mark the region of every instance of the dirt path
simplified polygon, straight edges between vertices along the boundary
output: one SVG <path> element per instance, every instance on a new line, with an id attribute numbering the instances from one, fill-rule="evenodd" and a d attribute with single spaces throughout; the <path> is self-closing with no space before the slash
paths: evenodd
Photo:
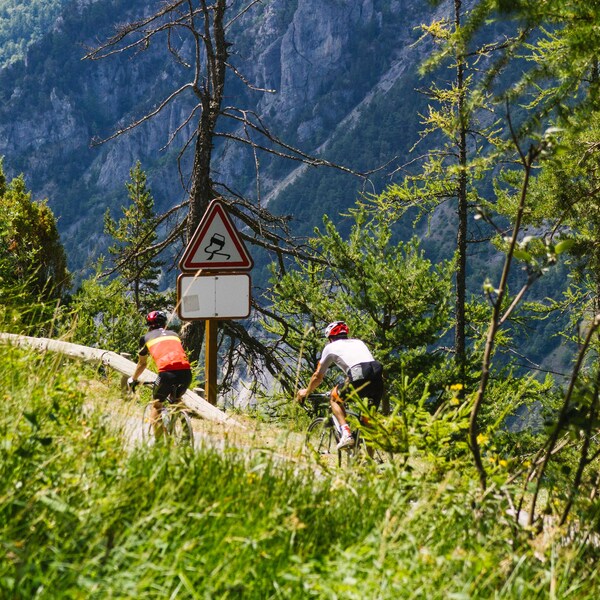
<path id="1" fill-rule="evenodd" d="M 230 423 L 219 422 L 193 417 L 192 422 L 197 446 L 203 445 L 223 450 L 227 447 L 246 448 L 265 452 L 294 460 L 303 459 L 303 449 L 304 435 L 303 431 L 290 431 L 275 424 L 241 414 L 235 412 Z M 142 389 L 136 396 L 121 397 L 120 389 L 116 382 L 117 378 L 113 376 L 104 381 L 98 380 L 86 382 L 86 394 L 89 408 L 100 408 L 113 423 L 117 423 L 122 429 L 128 447 L 134 447 L 142 442 L 142 419 L 144 407 L 150 399 L 150 391 Z"/>

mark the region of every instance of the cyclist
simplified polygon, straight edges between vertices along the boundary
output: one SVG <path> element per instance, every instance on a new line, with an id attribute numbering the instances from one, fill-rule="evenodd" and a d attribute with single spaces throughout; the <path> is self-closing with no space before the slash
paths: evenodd
<path id="1" fill-rule="evenodd" d="M 185 392 L 191 383 L 192 379 L 191 367 L 178 335 L 174 332 L 165 328 L 167 321 L 167 315 L 162 311 L 156 310 L 149 313 L 145 319 L 149 330 L 140 340 L 140 347 L 138 355 L 138 362 L 133 376 L 128 379 L 128 387 L 133 390 L 138 383 L 138 379 L 146 368 L 148 355 L 153 359 L 158 369 L 158 376 L 154 383 L 153 392 L 153 402 L 151 412 L 151 422 L 155 424 L 155 434 L 160 434 L 160 413 L 163 403 L 174 388 L 176 398 L 180 398 Z"/>
<path id="2" fill-rule="evenodd" d="M 349 338 L 349 329 L 344 321 L 336 321 L 329 324 L 324 330 L 324 334 L 328 341 L 322 352 L 320 360 L 306 388 L 298 391 L 297 398 L 301 402 L 321 384 L 328 369 L 332 364 L 336 365 L 346 374 L 343 383 L 337 385 L 331 390 L 330 401 L 331 410 L 339 422 L 342 428 L 342 436 L 337 446 L 338 450 L 345 447 L 353 445 L 354 441 L 350 428 L 345 418 L 344 400 L 354 392 L 362 398 L 368 399 L 370 405 L 377 407 L 383 394 L 383 369 L 381 363 L 375 360 L 367 346 L 361 340 Z"/>

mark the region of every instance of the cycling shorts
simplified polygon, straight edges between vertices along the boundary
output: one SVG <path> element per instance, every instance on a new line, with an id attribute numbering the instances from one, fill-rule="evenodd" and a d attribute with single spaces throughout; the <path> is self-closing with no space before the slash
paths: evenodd
<path id="1" fill-rule="evenodd" d="M 376 361 L 365 363 L 361 363 L 352 367 L 348 372 L 347 376 L 343 382 L 338 388 L 338 393 L 342 401 L 355 392 L 360 398 L 369 400 L 369 406 L 378 407 L 384 392 L 383 377 L 383 369 L 381 363 Z"/>
<path id="2" fill-rule="evenodd" d="M 175 397 L 179 399 L 183 395 L 190 385 L 192 380 L 192 371 L 188 369 L 186 370 L 164 371 L 159 373 L 157 378 L 154 383 L 153 394 L 153 399 L 161 401 L 165 401 L 174 388 L 175 390 Z"/>

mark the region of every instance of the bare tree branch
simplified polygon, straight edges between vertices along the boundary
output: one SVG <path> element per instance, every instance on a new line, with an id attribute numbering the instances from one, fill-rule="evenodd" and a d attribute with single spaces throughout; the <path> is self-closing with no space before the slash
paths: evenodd
<path id="1" fill-rule="evenodd" d="M 183 106 L 186 110 L 179 122 L 171 127 L 164 149 L 170 146 L 185 132 L 177 158 L 179 179 L 188 199 L 168 213 L 180 215 L 187 207 L 187 214 L 168 227 L 162 239 L 150 247 L 136 247 L 131 255 L 137 258 L 164 250 L 182 239 L 189 242 L 211 201 L 216 198 L 223 198 L 234 217 L 243 224 L 242 237 L 251 244 L 265 249 L 272 255 L 281 272 L 285 271 L 286 257 L 295 257 L 301 260 L 313 260 L 308 247 L 291 235 L 288 217 L 273 216 L 261 203 L 261 153 L 313 166 L 327 166 L 366 180 L 367 174 L 310 154 L 284 141 L 274 134 L 255 111 L 231 106 L 223 107 L 227 71 L 251 89 L 270 92 L 251 85 L 248 79 L 228 60 L 231 43 L 226 38 L 233 25 L 261 2 L 256 0 L 230 5 L 224 0 L 166 0 L 155 12 L 119 28 L 115 35 L 88 52 L 85 59 L 98 60 L 117 55 L 132 54 L 136 56 L 162 43 L 177 67 L 182 67 L 185 81 L 174 79 L 175 89 L 164 96 L 156 106 L 102 140 L 94 140 L 95 144 L 109 142 L 156 118 L 172 106 Z M 255 199 L 250 199 L 233 192 L 227 184 L 216 180 L 212 165 L 214 143 L 218 138 L 243 144 L 252 151 L 255 174 Z M 268 346 L 240 328 L 239 324 L 222 326 L 223 334 L 234 336 L 238 343 L 228 354 L 231 360 L 248 355 L 254 362 L 260 354 L 269 372 L 281 371 L 281 366 L 270 354 Z M 193 360 L 198 358 L 203 342 L 203 322 L 184 323 L 182 338 Z M 221 128 L 223 118 L 233 123 L 234 130 Z M 166 213 L 156 223 L 166 224 Z M 228 367 L 224 370 L 229 378 L 232 371 Z"/>

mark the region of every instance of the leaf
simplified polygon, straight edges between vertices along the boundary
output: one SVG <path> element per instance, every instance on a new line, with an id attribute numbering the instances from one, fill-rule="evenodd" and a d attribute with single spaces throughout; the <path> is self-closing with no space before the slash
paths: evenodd
<path id="1" fill-rule="evenodd" d="M 37 414 L 32 412 L 24 412 L 23 415 L 28 422 L 36 428 L 38 427 L 38 425 Z"/>
<path id="2" fill-rule="evenodd" d="M 52 443 L 53 439 L 52 437 L 36 437 L 37 440 L 41 445 L 46 446 L 50 445 Z"/>
<path id="3" fill-rule="evenodd" d="M 520 249 L 515 248 L 513 254 L 514 257 L 525 262 L 530 262 L 534 259 L 530 253 Z"/>
<path id="4" fill-rule="evenodd" d="M 575 244 L 575 240 L 571 239 L 563 239 L 556 244 L 555 249 L 555 253 L 558 255 L 562 253 L 571 249 Z"/>

